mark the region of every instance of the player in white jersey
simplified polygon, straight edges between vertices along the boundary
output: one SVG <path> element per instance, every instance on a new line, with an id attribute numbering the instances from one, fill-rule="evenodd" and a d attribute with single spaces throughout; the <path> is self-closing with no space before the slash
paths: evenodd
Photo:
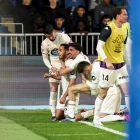
<path id="1" fill-rule="evenodd" d="M 114 86 L 109 88 L 107 95 L 104 100 L 103 103 L 103 107 L 102 105 L 100 116 L 100 121 L 103 122 L 117 121 L 126 120 L 126 116 L 124 113 L 124 115 L 120 113 L 121 97 L 121 93 L 119 88 L 114 85 Z M 82 112 L 76 115 L 75 118 L 76 121 L 80 121 L 80 120 L 88 118 L 92 116 L 93 118 L 94 114 L 94 107 L 92 110 L 84 111 L 82 108 Z"/>
<path id="2" fill-rule="evenodd" d="M 53 29 L 52 25 L 47 25 L 45 29 L 45 34 L 46 38 L 42 43 L 41 48 L 43 60 L 45 64 L 49 69 L 51 72 L 56 73 L 61 66 L 60 61 L 59 63 L 58 51 L 58 47 L 61 46 L 59 45 L 64 43 L 67 44 L 71 42 L 71 41 L 70 37 L 66 34 L 62 33 L 58 33 Z M 56 120 L 55 116 L 56 102 L 57 91 L 58 91 L 59 80 L 53 79 L 54 78 L 49 78 L 50 88 L 50 107 L 52 115 L 51 121 L 52 119 L 52 121 Z M 48 57 L 49 55 L 50 59 Z"/>
<path id="3" fill-rule="evenodd" d="M 62 121 L 69 121 L 73 120 L 75 116 L 74 111 L 75 101 L 75 97 L 78 93 L 82 93 L 92 95 L 97 95 L 99 93 L 98 88 L 98 81 L 99 81 L 98 79 L 100 66 L 99 63 L 101 62 L 93 62 L 95 63 L 91 64 L 91 66 L 89 62 L 85 61 L 83 61 L 79 63 L 77 67 L 77 70 L 80 74 L 81 72 L 81 78 L 82 76 L 83 83 L 78 84 L 73 86 L 68 89 L 68 100 L 69 98 L 68 104 L 69 102 L 68 111 L 68 118 Z M 83 67 L 85 67 L 85 65 L 89 65 L 90 65 L 90 66 L 91 67 L 87 67 L 89 68 L 84 72 Z"/>
<path id="4" fill-rule="evenodd" d="M 82 74 L 82 77 L 85 83 L 83 83 L 76 85 L 73 86 L 68 89 L 69 100 L 70 104 L 68 112 L 68 118 L 63 121 L 70 121 L 74 119 L 74 115 L 73 111 L 74 111 L 73 107 L 75 103 L 75 95 L 78 93 L 82 93 L 92 95 L 96 95 L 99 93 L 98 88 L 99 79 L 100 69 L 100 63 L 101 62 L 97 61 L 92 64 L 91 64 L 87 62 L 80 62 L 77 67 L 77 71 Z M 114 115 L 114 113 L 119 112 L 120 112 L 121 96 L 121 94 L 119 88 L 114 85 L 114 87 L 111 87 L 108 92 L 107 97 L 106 96 L 102 109 L 101 113 L 102 111 L 101 117 L 102 115 L 102 121 L 109 121 L 124 120 L 125 118 L 124 116 Z M 80 120 L 83 118 L 87 118 L 87 117 L 92 115 L 93 117 L 93 110 L 92 110 L 76 115 L 75 118 L 76 120 Z"/>
<path id="5" fill-rule="evenodd" d="M 67 95 L 67 88 L 75 84 L 76 82 L 76 71 L 74 70 L 68 74 L 65 75 L 60 77 L 61 76 L 57 76 L 52 74 L 53 75 L 49 74 L 45 74 L 44 76 L 45 78 L 52 77 L 58 79 L 60 79 L 61 77 L 62 89 L 63 92 L 61 96 L 62 97 Z M 70 65 L 71 64 L 73 60 L 71 59 L 69 59 L 68 53 L 69 45 L 67 44 L 61 44 L 58 49 L 59 58 L 61 62 L 62 66 L 62 68 L 63 68 Z M 66 105 L 65 107 L 66 100 L 64 104 L 63 102 L 62 104 L 61 101 L 61 97 L 57 105 L 56 113 L 55 117 L 56 115 L 56 119 L 63 119 L 65 114 L 64 113 L 64 109 L 66 109 Z M 77 98 L 77 106 L 79 103 L 79 98 Z"/>
<path id="6" fill-rule="evenodd" d="M 78 64 L 83 61 L 86 61 L 90 63 L 90 61 L 88 57 L 82 53 L 82 45 L 81 47 L 80 43 L 75 43 L 77 42 L 73 43 L 70 43 L 69 46 L 69 55 L 70 53 L 72 60 L 73 58 L 73 61 L 70 66 L 67 67 L 59 70 L 58 73 L 58 75 L 62 75 L 60 76 L 67 74 L 73 70 L 76 69 Z"/>

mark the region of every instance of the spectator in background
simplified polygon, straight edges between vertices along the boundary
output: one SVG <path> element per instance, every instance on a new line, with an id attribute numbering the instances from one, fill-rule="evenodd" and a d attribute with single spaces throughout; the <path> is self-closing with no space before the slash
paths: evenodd
<path id="1" fill-rule="evenodd" d="M 32 0 L 22 0 L 22 4 L 19 4 L 16 8 L 15 7 L 13 11 L 14 15 L 14 22 L 17 23 L 23 23 L 24 27 L 24 33 L 34 33 L 34 29 L 33 22 L 34 15 L 37 11 L 35 7 L 31 5 Z M 26 37 L 26 45 L 25 54 L 36 54 L 36 45 L 34 45 L 33 39 L 30 43 L 30 37 Z M 21 33 L 22 31 L 21 24 L 20 26 L 16 26 L 16 32 Z"/>
<path id="2" fill-rule="evenodd" d="M 101 32 L 101 31 L 107 24 L 109 22 L 113 19 L 112 18 L 110 15 L 106 14 L 104 15 L 103 15 L 101 19 L 100 28 L 99 32 Z"/>
<path id="3" fill-rule="evenodd" d="M 80 19 L 80 20 L 76 22 L 75 31 L 76 32 L 81 33 L 79 34 L 85 33 L 86 36 L 88 33 L 88 29 L 86 28 L 86 24 L 84 20 Z"/>
<path id="4" fill-rule="evenodd" d="M 64 12 L 63 14 L 61 13 L 57 13 L 55 17 L 55 22 L 54 26 L 53 26 L 56 31 L 68 33 L 72 32 L 72 30 L 73 30 L 71 25 L 68 25 L 71 23 L 67 21 Z"/>
<path id="5" fill-rule="evenodd" d="M 33 21 L 34 33 L 44 33 L 45 26 L 45 22 L 44 18 L 41 14 L 37 13 L 34 15 Z"/>
<path id="6" fill-rule="evenodd" d="M 56 13 L 61 13 L 65 14 L 65 9 L 61 8 L 58 3 L 58 0 L 49 0 L 49 7 L 47 4 L 42 12 L 45 18 L 46 25 L 47 24 L 49 24 L 54 25 L 55 23 L 55 19 Z"/>
<path id="7" fill-rule="evenodd" d="M 17 23 L 23 23 L 24 27 L 24 33 L 34 33 L 33 26 L 33 19 L 34 15 L 37 11 L 35 7 L 33 7 L 31 3 L 33 1 L 31 0 L 22 0 L 22 4 L 20 4 L 15 8 L 13 9 L 14 17 L 14 22 Z M 17 31 L 19 33 L 23 32 L 22 31 L 21 28 L 17 28 L 16 32 Z"/>
<path id="8" fill-rule="evenodd" d="M 45 31 L 45 22 L 44 18 L 41 14 L 37 13 L 34 15 L 33 25 L 34 29 L 34 33 L 44 33 Z M 33 43 L 32 41 L 32 46 L 36 46 L 38 49 L 38 54 L 41 54 L 41 48 L 40 48 L 42 40 L 42 36 L 38 36 L 37 41 L 35 36 L 32 37 L 32 38 Z"/>
<path id="9" fill-rule="evenodd" d="M 107 14 L 113 17 L 113 13 L 114 7 L 110 2 L 110 0 L 102 0 L 102 3 L 95 7 L 93 23 L 93 28 L 94 32 L 98 31 L 100 27 L 100 22 L 103 15 Z"/>
<path id="10" fill-rule="evenodd" d="M 77 21 L 75 28 L 75 32 L 77 32 L 81 34 L 85 33 L 83 34 L 85 35 L 79 36 L 77 36 L 76 41 L 74 36 L 73 38 L 72 36 L 72 40 L 74 41 L 80 42 L 81 43 L 83 47 L 82 50 L 84 54 L 91 54 L 92 52 L 91 43 L 92 45 L 92 37 L 90 36 L 89 35 L 87 39 L 86 35 L 88 34 L 88 29 L 86 28 L 86 24 L 84 20 L 80 19 L 81 20 Z M 86 43 L 86 42 L 88 38 L 88 43 Z"/>
<path id="11" fill-rule="evenodd" d="M 86 31 L 89 31 L 90 29 L 89 21 L 87 16 L 86 15 L 86 11 L 85 6 L 81 5 L 79 5 L 77 9 L 76 14 L 74 17 L 73 23 L 74 21 L 73 25 L 74 23 L 74 28 L 80 19 L 81 20 L 84 22 L 84 23 Z"/>

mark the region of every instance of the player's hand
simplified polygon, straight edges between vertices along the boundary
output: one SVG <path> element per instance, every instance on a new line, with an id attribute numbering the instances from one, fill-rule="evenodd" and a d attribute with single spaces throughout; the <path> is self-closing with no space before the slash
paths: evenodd
<path id="1" fill-rule="evenodd" d="M 44 78 L 50 78 L 52 76 L 50 74 L 46 73 L 44 74 Z"/>
<path id="2" fill-rule="evenodd" d="M 54 67 L 52 67 L 51 70 L 53 73 L 56 73 L 60 70 Z"/>
<path id="3" fill-rule="evenodd" d="M 92 62 L 94 63 L 95 62 L 100 62 L 98 61 L 100 60 L 96 59 Z"/>
<path id="4" fill-rule="evenodd" d="M 112 63 L 106 58 L 104 61 L 105 61 L 107 68 L 107 69 L 112 70 L 114 70 L 115 69 Z"/>

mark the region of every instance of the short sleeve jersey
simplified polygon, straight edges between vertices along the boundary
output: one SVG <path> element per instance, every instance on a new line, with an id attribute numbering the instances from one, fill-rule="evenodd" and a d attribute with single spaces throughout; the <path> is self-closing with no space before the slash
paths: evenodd
<path id="1" fill-rule="evenodd" d="M 73 70 L 77 68 L 77 66 L 80 62 L 85 61 L 90 63 L 90 61 L 88 57 L 81 52 L 78 56 L 74 59 L 69 67 L 69 68 Z"/>
<path id="2" fill-rule="evenodd" d="M 76 79 L 76 70 L 74 70 L 69 73 L 61 77 L 62 78 L 61 82 L 62 80 L 62 86 L 63 90 L 65 90 L 67 89 L 70 81 L 70 79 Z M 67 67 L 71 64 L 73 60 L 71 59 L 69 59 L 65 61 L 65 63 L 66 67 Z M 66 91 L 62 91 L 64 92 Z"/>
<path id="3" fill-rule="evenodd" d="M 58 52 L 58 48 L 60 45 L 61 44 L 67 44 L 71 42 L 71 38 L 66 34 L 62 33 L 56 33 L 56 37 L 54 41 L 50 41 L 47 37 L 42 43 L 41 48 L 42 54 L 45 54 L 50 56 L 51 63 L 53 66 L 53 63 L 58 63 L 56 62 L 60 63 L 59 61 Z"/>

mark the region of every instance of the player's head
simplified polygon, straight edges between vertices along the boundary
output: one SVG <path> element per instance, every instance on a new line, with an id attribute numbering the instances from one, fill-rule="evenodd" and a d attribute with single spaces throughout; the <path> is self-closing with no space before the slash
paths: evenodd
<path id="1" fill-rule="evenodd" d="M 85 13 L 86 12 L 85 7 L 84 5 L 79 5 L 77 9 L 77 13 L 80 17 L 84 17 L 83 16 Z"/>
<path id="2" fill-rule="evenodd" d="M 56 37 L 56 33 L 54 29 L 53 30 L 53 26 L 49 24 L 49 26 L 48 24 L 45 28 L 45 33 L 44 31 L 45 37 L 47 37 L 49 40 L 54 41 Z"/>
<path id="3" fill-rule="evenodd" d="M 80 52 L 82 51 L 82 47 L 80 43 L 74 42 L 75 43 L 70 43 L 69 46 L 69 53 L 71 56 L 71 58 L 75 59 Z"/>
<path id="4" fill-rule="evenodd" d="M 110 4 L 110 0 L 102 0 L 102 3 L 106 4 Z"/>
<path id="5" fill-rule="evenodd" d="M 63 25 L 65 21 L 65 14 L 59 13 L 58 12 L 55 16 L 55 20 L 56 26 L 57 28 L 61 28 Z"/>
<path id="6" fill-rule="evenodd" d="M 114 11 L 114 19 L 120 21 L 118 22 L 125 23 L 126 22 L 128 17 L 126 9 L 124 6 L 119 6 L 115 8 Z"/>
<path id="7" fill-rule="evenodd" d="M 112 17 L 108 14 L 104 14 L 106 15 L 103 15 L 101 19 L 101 23 L 104 25 L 108 25 L 106 24 L 112 20 Z"/>
<path id="8" fill-rule="evenodd" d="M 83 61 L 81 62 L 77 65 L 77 72 L 79 73 L 83 73 L 83 74 L 88 76 L 90 73 L 92 69 L 92 68 L 89 62 Z"/>
<path id="9" fill-rule="evenodd" d="M 33 0 L 22 0 L 22 4 L 26 6 L 30 5 L 32 1 Z"/>
<path id="10" fill-rule="evenodd" d="M 69 45 L 67 44 L 61 44 L 58 49 L 59 59 L 64 60 L 67 56 L 69 49 Z"/>

